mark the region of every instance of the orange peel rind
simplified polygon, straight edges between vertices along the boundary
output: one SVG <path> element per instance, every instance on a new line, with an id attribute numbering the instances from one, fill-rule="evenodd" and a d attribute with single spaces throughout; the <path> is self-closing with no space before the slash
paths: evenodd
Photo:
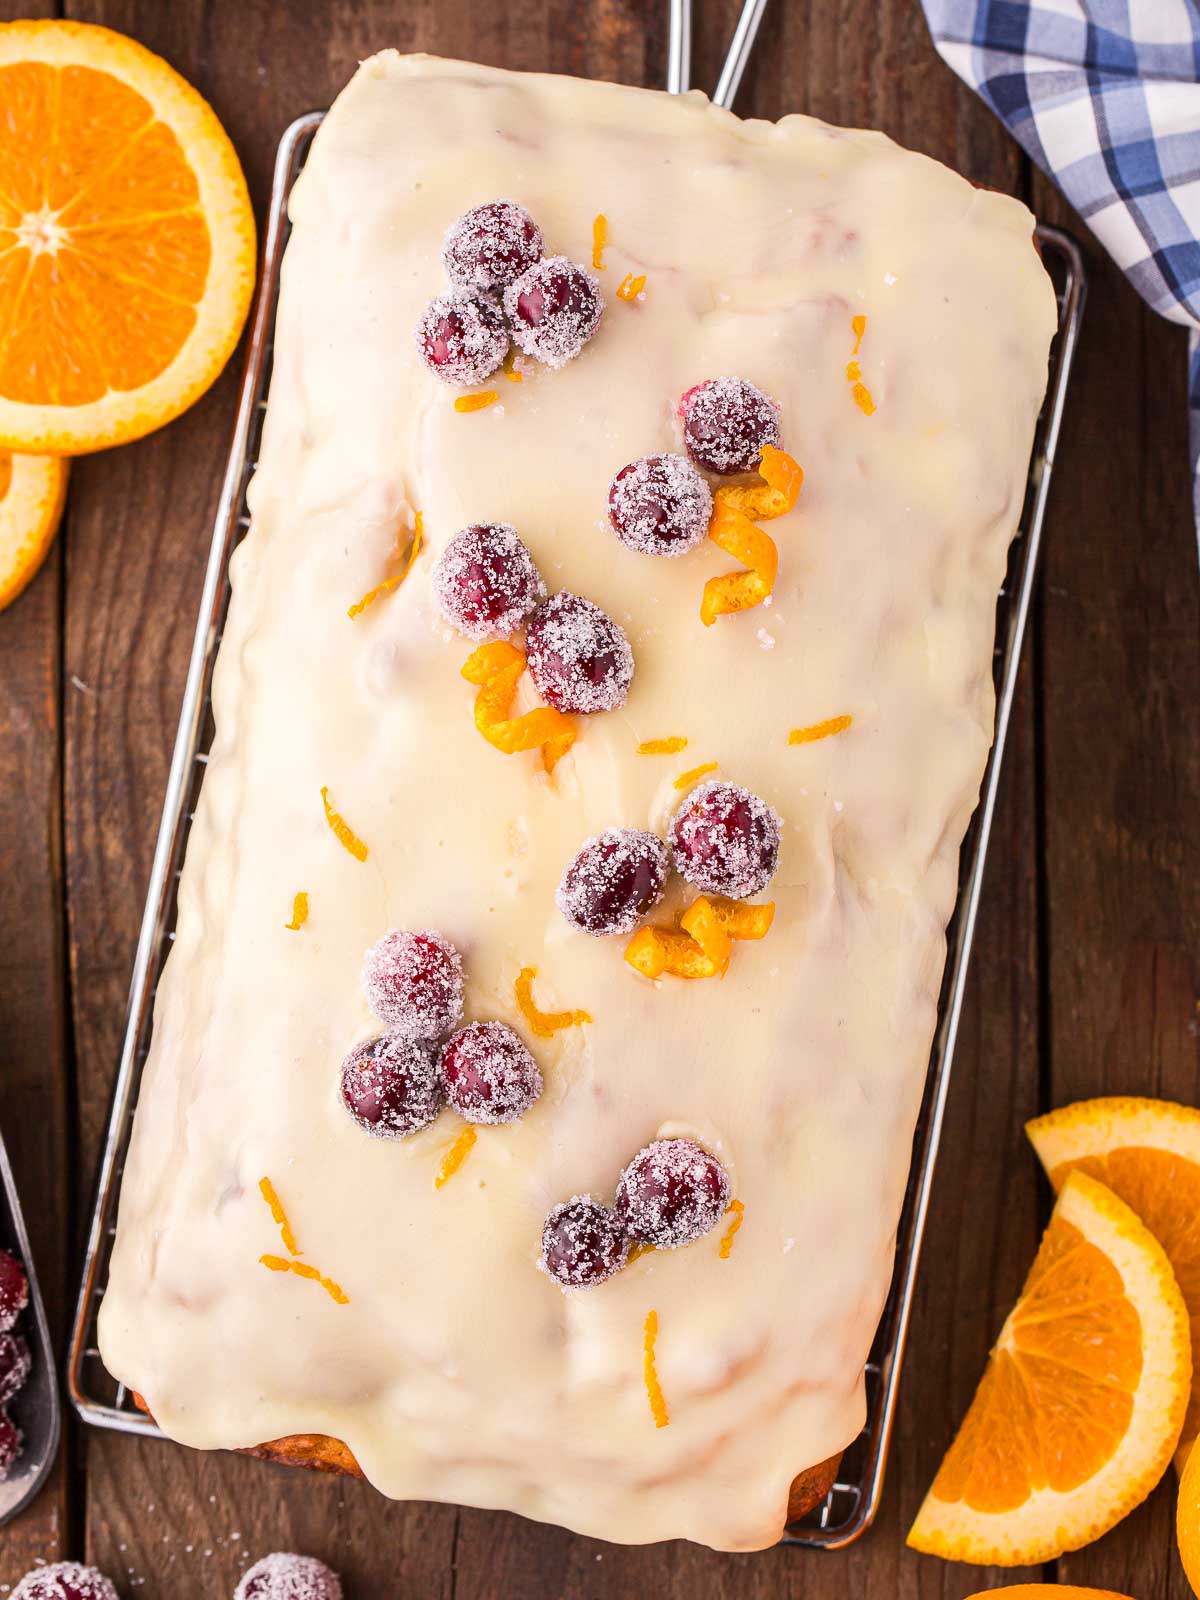
<path id="1" fill-rule="evenodd" d="M 680 775 L 674 782 L 674 788 L 679 791 L 687 790 L 700 778 L 710 772 L 718 769 L 719 762 L 714 761 L 701 764 Z"/>
<path id="2" fill-rule="evenodd" d="M 363 595 L 360 600 L 347 609 L 349 620 L 354 620 L 383 594 L 391 592 L 402 584 L 409 575 L 421 549 L 423 541 L 423 514 L 418 512 L 415 519 L 412 540 L 407 561 L 402 571 L 385 580 Z"/>
<path id="3" fill-rule="evenodd" d="M 634 275 L 628 272 L 616 292 L 618 298 L 629 303 L 636 300 L 646 287 L 647 279 L 645 274 Z"/>
<path id="4" fill-rule="evenodd" d="M 734 1197 L 727 1208 L 726 1215 L 733 1217 L 720 1242 L 719 1251 L 719 1259 L 728 1260 L 731 1254 L 735 1237 L 743 1224 L 745 1207 L 741 1201 Z"/>
<path id="5" fill-rule="evenodd" d="M 701 979 L 716 976 L 718 969 L 697 942 L 688 934 L 677 929 L 644 927 L 633 935 L 624 952 L 624 960 L 645 977 L 656 980 L 665 975 L 688 979 Z"/>
<path id="6" fill-rule="evenodd" d="M 264 1175 L 259 1182 L 260 1191 L 271 1212 L 273 1219 L 279 1227 L 282 1241 L 291 1256 L 296 1256 L 301 1254 L 285 1210 L 269 1177 Z"/>
<path id="7" fill-rule="evenodd" d="M 669 1412 L 657 1373 L 655 1348 L 658 1332 L 658 1317 L 656 1309 L 647 1313 L 644 1326 L 643 1349 L 643 1375 L 651 1412 L 656 1428 L 661 1428 L 669 1425 Z"/>
<path id="8" fill-rule="evenodd" d="M 368 847 L 353 831 L 345 820 L 332 806 L 329 799 L 329 789 L 323 786 L 320 791 L 326 818 L 330 828 L 346 850 L 361 862 L 365 862 L 368 856 Z"/>
<path id="9" fill-rule="evenodd" d="M 818 741 L 841 733 L 852 725 L 853 719 L 852 714 L 842 714 L 808 726 L 793 729 L 788 736 L 788 745 L 798 745 Z"/>
<path id="10" fill-rule="evenodd" d="M 723 975 L 728 966 L 732 941 L 757 941 L 765 937 L 774 923 L 775 903 L 746 904 L 713 896 L 700 896 L 682 915 L 679 928 L 645 927 L 636 932 L 625 949 L 624 960 L 641 974 L 655 981 L 665 975 L 688 979 L 700 979 Z"/>
<path id="11" fill-rule="evenodd" d="M 515 983 L 515 992 L 517 1003 L 531 1031 L 536 1037 L 547 1038 L 570 1027 L 591 1023 L 593 1019 L 586 1010 L 576 1009 L 557 1012 L 544 1012 L 537 1006 L 532 993 L 533 980 L 537 975 L 537 968 L 526 967 L 521 969 Z"/>
<path id="12" fill-rule="evenodd" d="M 603 271 L 607 270 L 603 258 L 604 251 L 607 243 L 607 217 L 603 214 L 599 214 L 594 218 L 592 238 L 592 265 L 595 270 Z"/>
<path id="13" fill-rule="evenodd" d="M 317 1268 L 299 1260 L 289 1259 L 268 1253 L 260 1256 L 259 1262 L 273 1272 L 291 1272 L 303 1278 L 318 1282 L 336 1303 L 340 1305 L 350 1304 L 349 1298 L 339 1284 L 330 1278 L 321 1274 Z"/>
<path id="14" fill-rule="evenodd" d="M 434 1189 L 440 1189 L 453 1177 L 461 1167 L 476 1143 L 477 1133 L 475 1127 L 469 1125 L 464 1129 L 447 1149 L 434 1180 Z"/>
<path id="15" fill-rule="evenodd" d="M 542 747 L 546 770 L 550 771 L 575 742 L 576 734 L 570 719 L 552 707 L 538 707 L 515 718 L 509 716 L 518 683 L 525 670 L 526 658 L 520 651 L 504 640 L 478 646 L 461 668 L 462 678 L 478 687 L 474 714 L 476 727 L 484 738 L 502 753 L 510 755 Z"/>
<path id="16" fill-rule="evenodd" d="M 308 894 L 302 891 L 295 894 L 293 905 L 292 920 L 284 926 L 287 931 L 299 931 L 307 921 L 309 912 Z"/>
<path id="17" fill-rule="evenodd" d="M 461 414 L 476 412 L 486 408 L 497 402 L 499 398 L 498 392 L 493 390 L 487 390 L 459 396 L 454 401 L 454 410 Z"/>
<path id="18" fill-rule="evenodd" d="M 683 736 L 674 736 L 665 738 L 643 741 L 638 745 L 636 754 L 644 756 L 672 754 L 681 752 L 688 745 L 688 739 Z"/>
<path id="19" fill-rule="evenodd" d="M 764 445 L 759 472 L 763 485 L 726 485 L 715 491 L 713 516 L 709 526 L 709 539 L 748 570 L 711 578 L 705 583 L 701 606 L 701 621 L 709 627 L 720 616 L 752 609 L 772 594 L 778 570 L 778 549 L 774 540 L 751 519 L 771 520 L 794 509 L 803 481 L 803 470 L 788 453 Z"/>

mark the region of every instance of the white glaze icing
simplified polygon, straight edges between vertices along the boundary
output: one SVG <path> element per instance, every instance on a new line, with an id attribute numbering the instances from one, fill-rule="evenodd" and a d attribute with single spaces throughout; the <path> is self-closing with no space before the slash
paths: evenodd
<path id="1" fill-rule="evenodd" d="M 944 956 L 958 854 L 991 741 L 993 608 L 1018 510 L 1056 309 L 1024 208 L 870 132 L 841 132 L 805 118 L 743 123 L 704 100 L 385 53 L 365 63 L 329 115 L 293 197 L 268 423 L 214 691 L 217 731 L 181 886 L 177 939 L 162 983 L 100 1332 L 108 1368 L 144 1394 L 167 1434 L 197 1447 L 232 1447 L 313 1430 L 341 1437 L 385 1494 L 508 1508 L 622 1542 L 684 1536 L 726 1549 L 757 1548 L 778 1537 L 792 1475 L 847 1445 L 863 1421 L 862 1370 L 886 1287 Z M 535 964 L 541 1005 L 587 1008 L 595 1022 L 531 1044 L 548 1082 L 544 1098 L 520 1123 L 483 1130 L 467 1164 L 439 1191 L 431 1179 L 458 1126 L 450 1114 L 401 1144 L 368 1139 L 338 1107 L 338 1063 L 373 1026 L 357 981 L 364 949 L 391 926 L 436 927 L 458 942 L 468 967 L 467 1015 L 523 1025 L 512 994 L 518 968 Z M 666 829 L 678 774 L 706 760 L 763 795 L 785 818 L 775 926 L 765 943 L 738 945 L 725 981 L 648 984 L 622 963 L 622 944 L 574 933 L 555 910 L 554 887 L 581 840 L 614 823 Z M 629 630 L 638 668 L 625 709 L 580 721 L 576 747 L 548 781 L 535 754 L 506 758 L 478 737 L 460 667 L 471 647 L 436 617 L 429 569 L 451 534 L 474 520 L 512 521 L 549 582 L 591 596 Z M 625 550 L 603 519 L 608 479 L 633 457 L 678 447 L 673 403 L 694 382 L 725 372 L 746 376 L 781 401 L 784 441 L 808 475 L 796 511 L 769 526 L 782 555 L 773 604 L 704 630 L 697 615 L 704 578 L 732 564 L 710 545 L 670 562 Z M 464 416 L 416 358 L 411 331 L 426 300 L 444 287 L 438 246 L 456 214 L 495 195 L 519 199 L 542 224 L 547 248 L 589 262 L 593 215 L 608 216 L 604 319 L 593 343 L 562 371 L 530 370 L 491 409 Z M 610 1197 L 621 1165 L 652 1136 L 685 1129 L 721 1155 L 746 1215 L 727 1261 L 714 1234 L 685 1250 L 647 1255 L 599 1289 L 565 1295 L 535 1267 L 545 1212 L 576 1191 Z M 257 1182 L 272 1177 L 307 1260 L 344 1286 L 349 1305 L 257 1261 L 282 1246 Z M 429 543 L 405 585 L 350 623 L 345 608 L 391 572 L 419 507 Z M 653 1427 L 642 1376 L 642 1322 L 654 1307 L 669 1427 Z M 877 412 L 858 410 L 845 375 L 857 313 L 869 318 L 859 360 Z M 326 827 L 321 786 L 371 850 L 359 864 Z M 789 748 L 788 729 L 848 711 L 849 733 Z M 687 736 L 679 756 L 637 757 L 639 740 Z M 626 271 L 648 275 L 641 301 L 615 299 Z M 285 931 L 297 889 L 311 899 L 307 926 Z"/>

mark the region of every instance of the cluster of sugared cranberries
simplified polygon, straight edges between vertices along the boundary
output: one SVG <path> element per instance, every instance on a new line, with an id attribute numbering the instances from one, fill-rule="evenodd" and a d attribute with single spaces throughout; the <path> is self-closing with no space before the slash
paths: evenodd
<path id="1" fill-rule="evenodd" d="M 36 1568 L 25 1575 L 13 1590 L 9 1600 L 120 1600 L 112 1582 L 97 1569 L 67 1561 Z"/>
<path id="2" fill-rule="evenodd" d="M 672 558 L 685 554 L 705 538 L 712 513 L 712 494 L 707 482 L 686 457 L 676 454 L 659 454 L 639 458 L 622 469 L 613 480 L 608 491 L 609 520 L 620 541 L 640 553 Z"/>
<path id="3" fill-rule="evenodd" d="M 554 595 L 531 616 L 526 631 L 526 651 L 529 671 L 540 694 L 550 705 L 563 712 L 592 713 L 617 709 L 625 703 L 634 672 L 634 654 L 624 630 L 595 603 L 565 590 Z"/>
<path id="4" fill-rule="evenodd" d="M 23 1336 L 14 1330 L 19 1317 L 29 1302 L 29 1284 L 26 1270 L 18 1258 L 6 1250 L 0 1249 L 0 1482 L 5 1480 L 21 1453 L 23 1436 L 5 1408 L 24 1386 L 32 1366 L 30 1350 Z"/>
<path id="5" fill-rule="evenodd" d="M 675 866 L 685 880 L 703 892 L 741 900 L 761 892 L 774 876 L 778 863 L 781 824 L 777 813 L 764 801 L 748 789 L 723 781 L 708 781 L 693 791 L 673 818 L 668 832 Z"/>
<path id="6" fill-rule="evenodd" d="M 586 842 L 565 872 L 555 898 L 565 919 L 578 930 L 601 937 L 630 934 L 663 895 L 669 869 L 669 847 L 654 833 L 630 828 L 611 828 Z"/>
<path id="7" fill-rule="evenodd" d="M 606 1280 L 625 1265 L 634 1243 L 669 1250 L 691 1244 L 715 1227 L 730 1203 L 729 1177 L 716 1157 L 690 1138 L 657 1139 L 638 1152 L 619 1177 L 614 1207 L 608 1208 L 590 1195 L 578 1195 L 552 1208 L 544 1226 L 540 1266 L 565 1289 L 591 1287 Z"/>
<path id="8" fill-rule="evenodd" d="M 416 340 L 423 361 L 438 378 L 459 388 L 483 383 L 502 363 L 513 340 L 522 352 L 551 367 L 560 367 L 577 354 L 594 334 L 604 308 L 597 278 L 589 270 L 561 256 L 543 258 L 543 237 L 534 219 L 514 201 L 495 200 L 474 208 L 454 221 L 443 242 L 442 261 L 453 288 L 429 302 L 416 328 Z"/>
<path id="9" fill-rule="evenodd" d="M 780 435 L 778 403 L 747 380 L 736 377 L 718 377 L 694 386 L 681 397 L 678 408 L 685 446 L 692 461 L 718 475 L 728 475 L 754 471 L 760 464 L 764 445 L 778 446 Z"/>
<path id="10" fill-rule="evenodd" d="M 276 1553 L 263 1557 L 244 1573 L 234 1594 L 234 1600 L 343 1600 L 343 1589 L 339 1578 L 330 1568 L 316 1558 L 290 1553 Z"/>
<path id="11" fill-rule="evenodd" d="M 511 524 L 483 523 L 470 526 L 453 535 L 433 569 L 432 580 L 435 597 L 444 618 L 456 629 L 479 642 L 509 638 L 546 594 L 546 587 L 530 552 Z"/>

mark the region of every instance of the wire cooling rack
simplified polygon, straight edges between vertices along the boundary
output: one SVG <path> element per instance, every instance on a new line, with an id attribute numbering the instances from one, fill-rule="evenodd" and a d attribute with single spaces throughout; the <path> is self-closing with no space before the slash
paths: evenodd
<path id="1" fill-rule="evenodd" d="M 107 1282 L 121 1181 L 150 1035 L 157 981 L 174 935 L 176 892 L 187 838 L 213 732 L 209 690 L 229 597 L 228 558 L 249 527 L 245 488 L 256 466 L 271 367 L 281 257 L 289 229 L 285 205 L 323 115 L 311 112 L 288 127 L 277 153 L 263 263 L 234 435 L 217 514 L 133 972 L 125 1032 L 99 1175 L 68 1362 L 68 1391 L 79 1416 L 96 1426 L 161 1437 L 155 1424 L 138 1409 L 129 1390 L 108 1375 L 97 1349 L 97 1316 Z M 1059 301 L 1059 329 L 1052 352 L 1049 391 L 1036 433 L 1023 512 L 998 605 L 994 671 L 997 699 L 996 734 L 977 811 L 963 846 L 957 907 L 948 931 L 948 958 L 922 1106 L 914 1138 L 913 1161 L 900 1223 L 894 1279 L 865 1371 L 867 1418 L 863 1432 L 844 1455 L 837 1481 L 821 1505 L 785 1532 L 785 1544 L 834 1548 L 849 1544 L 868 1528 L 879 1503 L 932 1181 L 1024 632 L 1031 602 L 1048 489 L 1086 289 L 1080 252 L 1069 234 L 1041 226 L 1036 234 Z"/>

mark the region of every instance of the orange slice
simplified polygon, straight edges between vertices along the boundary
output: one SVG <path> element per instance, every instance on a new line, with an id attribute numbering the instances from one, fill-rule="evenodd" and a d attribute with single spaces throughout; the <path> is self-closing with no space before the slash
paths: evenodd
<path id="1" fill-rule="evenodd" d="M 1177 1540 L 1182 1564 L 1189 1583 L 1194 1593 L 1200 1597 L 1200 1450 L 1191 1450 L 1181 1476 L 1177 1509 Z"/>
<path id="2" fill-rule="evenodd" d="M 1060 1190 L 1069 1172 L 1078 1168 L 1100 1180 L 1131 1206 L 1165 1250 L 1187 1305 L 1191 1327 L 1194 1372 L 1200 1361 L 1200 1111 L 1164 1100 L 1110 1097 L 1075 1103 L 1028 1123 L 1026 1131 L 1055 1189 Z M 1176 1461 L 1180 1472 L 1200 1428 L 1200 1388 L 1195 1379 Z"/>
<path id="3" fill-rule="evenodd" d="M 0 611 L 15 600 L 39 570 L 49 550 L 62 513 L 69 464 L 53 457 L 12 454 L 0 449 Z"/>
<path id="4" fill-rule="evenodd" d="M 969 1596 L 966 1600 L 992 1600 L 996 1596 L 1005 1596 L 1009 1600 L 1130 1600 L 1130 1597 L 1111 1591 L 1103 1591 L 1088 1587 L 1034 1583 L 992 1589 Z"/>
<path id="5" fill-rule="evenodd" d="M 0 383 L 0 447 L 55 454 L 81 453 L 141 436 L 180 413 L 211 385 L 236 345 L 247 311 L 255 277 L 255 227 L 245 183 L 234 149 L 207 103 L 164 61 L 127 37 L 100 27 L 54 20 L 0 24 Z"/>
<path id="6" fill-rule="evenodd" d="M 970 1409 L 907 1538 L 911 1548 L 948 1559 L 1005 1566 L 1045 1562 L 1097 1539 L 1150 1494 L 1169 1464 L 1182 1427 L 1191 1380 L 1191 1351 L 1186 1307 L 1163 1249 L 1131 1209 L 1097 1180 L 1075 1171 L 1068 1176 L 1019 1300 L 1002 1329 Z"/>

